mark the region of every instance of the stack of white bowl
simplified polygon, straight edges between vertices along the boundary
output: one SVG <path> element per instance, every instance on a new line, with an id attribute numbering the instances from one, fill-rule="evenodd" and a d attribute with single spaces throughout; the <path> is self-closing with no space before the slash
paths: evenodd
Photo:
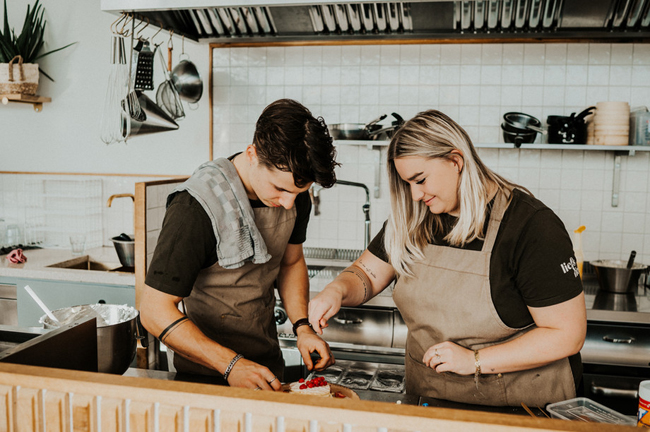
<path id="1" fill-rule="evenodd" d="M 596 112 L 594 116 L 594 144 L 614 146 L 619 145 L 628 145 L 629 136 L 630 107 L 628 102 L 622 102 L 612 101 L 610 102 L 599 102 L 596 106 Z"/>

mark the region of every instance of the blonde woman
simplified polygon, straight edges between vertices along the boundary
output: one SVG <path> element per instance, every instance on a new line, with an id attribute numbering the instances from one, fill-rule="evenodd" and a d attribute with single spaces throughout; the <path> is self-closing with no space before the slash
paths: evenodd
<path id="1" fill-rule="evenodd" d="M 466 403 L 499 406 L 517 406 L 523 403 L 538 406 L 575 397 L 582 375 L 579 353 L 586 335 L 586 316 L 584 296 L 569 235 L 558 217 L 525 189 L 504 179 L 483 164 L 465 131 L 442 112 L 431 110 L 419 114 L 404 124 L 392 138 L 388 151 L 388 167 L 392 212 L 384 227 L 357 261 L 343 272 L 309 303 L 309 320 L 320 335 L 330 319 L 343 306 L 357 306 L 377 295 L 395 280 L 394 300 L 409 329 L 405 358 L 407 393 Z"/>

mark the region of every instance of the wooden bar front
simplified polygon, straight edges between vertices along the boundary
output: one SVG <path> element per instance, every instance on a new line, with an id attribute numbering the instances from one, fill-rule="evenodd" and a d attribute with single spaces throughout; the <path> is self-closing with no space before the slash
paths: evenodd
<path id="1" fill-rule="evenodd" d="M 275 432 L 344 432 L 433 431 L 448 432 L 483 431 L 487 432 L 544 431 L 580 431 L 587 432 L 636 430 L 637 428 L 461 410 L 421 407 L 342 399 L 327 399 L 182 382 L 120 376 L 0 363 L 0 432 L 52 431 L 133 432 L 181 431 L 186 432 L 256 431 Z"/>

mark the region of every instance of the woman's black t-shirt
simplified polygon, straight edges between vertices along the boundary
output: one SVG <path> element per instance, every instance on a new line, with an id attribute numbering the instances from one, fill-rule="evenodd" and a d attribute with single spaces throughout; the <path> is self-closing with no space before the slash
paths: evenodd
<path id="1" fill-rule="evenodd" d="M 527 307 L 543 307 L 558 304 L 573 298 L 582 293 L 582 285 L 577 268 L 571 240 L 562 222 L 553 212 L 540 201 L 522 191 L 515 189 L 511 203 L 505 213 L 496 237 L 490 262 L 490 280 L 492 299 L 499 316 L 506 325 L 513 328 L 521 328 L 532 324 L 533 320 Z M 383 243 L 385 225 L 368 246 L 369 251 L 384 261 L 388 262 Z M 430 244 L 449 245 L 443 239 L 456 222 L 456 217 L 444 214 L 443 219 L 446 230 L 444 234 L 431 239 Z M 462 248 L 470 250 L 482 250 L 483 240 L 474 240 Z M 485 229 L 489 221 L 488 213 Z"/>
<path id="2" fill-rule="evenodd" d="M 490 283 L 492 300 L 499 316 L 506 325 L 513 328 L 522 328 L 535 323 L 527 307 L 543 307 L 558 304 L 576 297 L 582 292 L 582 284 L 577 268 L 571 240 L 564 225 L 554 212 L 538 200 L 522 191 L 514 189 L 511 203 L 504 215 L 497 234 L 490 261 Z M 569 358 L 577 394 L 582 395 L 582 367 L 580 355 L 576 354 Z M 383 242 L 385 229 L 385 225 L 368 246 L 368 250 L 383 261 L 388 262 Z M 444 233 L 431 239 L 430 244 L 449 245 L 444 240 L 445 235 L 452 229 L 457 219 L 447 214 L 443 215 Z M 470 250 L 482 250 L 483 240 L 474 240 L 462 248 Z M 490 203 L 484 229 L 486 233 L 492 203 Z"/>

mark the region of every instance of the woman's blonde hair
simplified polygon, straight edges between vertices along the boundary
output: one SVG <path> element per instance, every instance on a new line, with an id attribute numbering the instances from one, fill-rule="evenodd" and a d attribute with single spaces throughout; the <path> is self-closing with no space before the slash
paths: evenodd
<path id="1" fill-rule="evenodd" d="M 403 125 L 394 135 L 389 146 L 387 160 L 391 202 L 391 211 L 386 228 L 384 239 L 384 246 L 390 262 L 399 276 L 412 276 L 411 265 L 424 258 L 424 249 L 434 235 L 441 234 L 443 229 L 441 216 L 431 213 L 427 205 L 420 201 L 413 201 L 409 184 L 400 177 L 395 167 L 395 159 L 406 157 L 420 157 L 426 159 L 461 157 L 463 161 L 458 190 L 459 215 L 457 223 L 444 239 L 452 246 L 462 246 L 476 239 L 484 239 L 483 229 L 489 197 L 488 185 L 494 184 L 510 198 L 512 189 L 520 187 L 508 181 L 485 166 L 479 157 L 467 133 L 457 123 L 441 112 L 434 110 L 429 110 L 420 113 Z"/>

